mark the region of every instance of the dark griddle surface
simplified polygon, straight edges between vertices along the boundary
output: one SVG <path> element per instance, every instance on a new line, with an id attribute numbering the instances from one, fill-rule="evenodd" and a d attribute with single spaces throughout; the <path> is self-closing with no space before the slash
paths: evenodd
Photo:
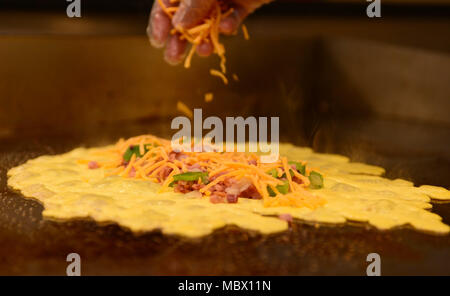
<path id="1" fill-rule="evenodd" d="M 87 275 L 324 275 L 344 274 L 365 275 L 366 256 L 374 251 L 381 255 L 383 275 L 450 274 L 450 236 L 437 236 L 420 233 L 405 228 L 382 232 L 364 225 L 328 226 L 310 225 L 295 221 L 290 230 L 284 233 L 266 236 L 229 226 L 201 239 L 192 240 L 173 236 L 165 236 L 158 232 L 135 235 L 115 224 L 101 226 L 92 221 L 55 222 L 42 220 L 42 207 L 38 202 L 26 199 L 6 187 L 6 173 L 8 169 L 40 155 L 61 153 L 81 145 L 89 146 L 110 143 L 118 138 L 149 132 L 159 135 L 167 135 L 166 125 L 151 123 L 136 123 L 92 130 L 75 134 L 46 134 L 19 131 L 13 136 L 0 140 L 0 275 L 64 275 L 67 264 L 65 260 L 68 253 L 76 252 L 80 254 L 82 262 L 82 274 Z M 428 156 L 409 158 L 404 152 L 392 153 L 376 141 L 387 142 L 373 133 L 368 141 L 365 137 L 367 130 L 355 128 L 343 134 L 325 128 L 309 143 L 319 150 L 346 154 L 354 159 L 385 166 L 388 170 L 387 177 L 404 177 L 419 184 L 424 181 L 434 180 L 435 185 L 448 186 L 450 164 L 442 155 L 434 158 Z M 433 211 L 444 217 L 445 222 L 450 223 L 450 204 L 434 204 Z M 433 171 L 421 169 L 432 166 L 441 176 L 433 177 Z M 393 132 L 398 127 L 394 124 L 387 123 Z M 309 144 L 300 140 L 297 144 Z"/>

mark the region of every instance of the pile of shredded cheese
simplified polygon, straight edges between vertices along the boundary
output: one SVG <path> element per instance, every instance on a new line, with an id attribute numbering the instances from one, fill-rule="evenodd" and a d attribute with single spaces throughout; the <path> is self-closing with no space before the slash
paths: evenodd
<path id="1" fill-rule="evenodd" d="M 172 150 L 170 141 L 149 135 L 142 135 L 125 140 L 121 139 L 113 148 L 107 151 L 112 154 L 113 161 L 106 163 L 98 163 L 98 166 L 107 169 L 108 175 L 118 175 L 127 178 L 138 178 L 162 184 L 161 192 L 172 190 L 168 187 L 174 180 L 174 175 L 189 172 L 189 167 L 195 165 L 203 172 L 207 172 L 211 182 L 204 184 L 199 191 L 205 196 L 210 196 L 212 187 L 220 182 L 230 178 L 237 180 L 245 179 L 250 181 L 262 198 L 265 207 L 289 206 L 296 207 L 305 207 L 313 209 L 325 205 L 325 200 L 318 196 L 308 189 L 310 183 L 309 179 L 295 170 L 291 169 L 286 157 L 282 157 L 276 162 L 267 164 L 260 161 L 260 155 L 254 153 L 232 152 L 182 152 L 183 158 L 172 157 L 177 153 Z M 285 174 L 289 187 L 289 192 L 284 194 L 280 193 L 276 186 L 286 184 L 281 180 L 267 173 L 271 170 L 275 170 L 279 176 Z M 140 158 L 134 153 L 128 162 L 124 162 L 124 155 L 130 147 L 139 147 Z M 161 179 L 161 173 L 164 169 L 170 171 L 167 176 Z M 267 187 L 272 189 L 274 195 L 270 196 Z M 202 179 L 198 178 L 197 184 L 202 184 Z M 306 172 L 310 173 L 312 169 L 306 168 Z M 300 183 L 292 181 L 295 177 Z"/>

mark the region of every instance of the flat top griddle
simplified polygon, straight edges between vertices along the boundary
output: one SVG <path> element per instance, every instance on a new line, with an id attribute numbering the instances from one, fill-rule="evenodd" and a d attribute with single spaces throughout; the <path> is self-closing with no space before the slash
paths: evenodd
<path id="1" fill-rule="evenodd" d="M 184 69 L 167 67 L 159 51 L 151 50 L 144 34 L 150 2 L 146 1 L 147 8 L 139 14 L 95 17 L 87 12 L 81 20 L 69 19 L 57 9 L 55 13 L 18 13 L 2 12 L 0 51 L 2 62 L 0 69 L 0 180 L 0 275 L 65 275 L 67 254 L 75 252 L 81 255 L 82 275 L 366 275 L 367 255 L 374 252 L 380 254 L 382 275 L 450 275 L 450 235 L 442 236 L 429 235 L 405 228 L 382 232 L 366 225 L 316 225 L 294 221 L 289 231 L 267 236 L 230 226 L 218 230 L 208 236 L 196 240 L 164 235 L 157 231 L 136 235 L 114 223 L 100 225 L 91 220 L 51 221 L 42 219 L 42 205 L 7 188 L 6 171 L 40 155 L 62 153 L 80 146 L 99 146 L 114 143 L 117 139 L 148 133 L 170 138 L 170 120 L 151 120 L 131 121 L 137 118 L 157 118 L 173 116 L 176 100 L 182 99 L 190 106 L 199 106 L 205 93 L 215 89 L 215 102 L 204 107 L 204 114 L 226 116 L 280 116 L 281 140 L 313 148 L 317 151 L 346 155 L 352 160 L 385 167 L 387 178 L 404 178 L 418 185 L 427 184 L 450 188 L 450 132 L 448 114 L 449 41 L 442 37 L 448 30 L 448 7 L 435 7 L 431 15 L 419 7 L 414 14 L 400 5 L 397 10 L 406 17 L 394 18 L 385 5 L 382 23 L 359 15 L 365 11 L 365 2 L 353 10 L 355 18 L 343 19 L 344 6 L 332 17 L 315 17 L 302 6 L 302 14 L 270 18 L 266 14 L 248 23 L 252 38 L 251 42 L 243 43 L 237 38 L 227 39 L 228 65 L 238 74 L 242 83 L 224 88 L 221 82 L 203 77 L 215 63 L 198 59 L 188 76 Z M 450 225 L 450 203 L 435 203 L 432 210 Z M 387 42 L 377 44 L 366 40 Z"/>
<path id="2" fill-rule="evenodd" d="M 421 233 L 405 228 L 388 231 L 379 231 L 369 226 L 348 224 L 335 226 L 307 224 L 295 220 L 288 232 L 265 236 L 230 225 L 200 239 L 188 239 L 180 237 L 163 235 L 158 231 L 136 235 L 114 223 L 101 225 L 89 220 L 74 220 L 62 222 L 42 220 L 42 205 L 33 200 L 27 199 L 6 187 L 6 173 L 8 169 L 40 155 L 62 153 L 79 146 L 94 146 L 113 142 L 118 139 L 151 131 L 158 136 L 168 136 L 167 122 L 141 122 L 123 123 L 95 128 L 88 133 L 56 133 L 37 131 L 16 131 L 12 136 L 0 139 L 0 275 L 65 275 L 67 265 L 66 256 L 74 251 L 82 256 L 82 275 L 365 275 L 367 265 L 366 258 L 369 253 L 380 253 L 382 275 L 450 275 L 450 235 L 438 236 Z M 428 154 L 420 155 L 416 150 L 403 147 L 409 134 L 419 144 L 421 138 L 436 134 L 448 136 L 439 140 L 441 144 L 448 147 L 449 129 L 423 126 L 419 128 L 399 123 L 373 119 L 362 122 L 335 121 L 331 124 L 324 123 L 312 139 L 295 140 L 296 144 L 313 146 L 317 151 L 340 153 L 350 156 L 354 161 L 362 161 L 386 167 L 389 178 L 405 178 L 419 184 L 431 184 L 449 187 L 450 162 L 441 156 L 432 157 Z M 432 211 L 443 217 L 444 222 L 450 223 L 450 203 L 433 204 Z M 282 139 L 294 139 L 288 134 L 282 134 Z M 355 127 L 349 130 L 348 125 Z"/>

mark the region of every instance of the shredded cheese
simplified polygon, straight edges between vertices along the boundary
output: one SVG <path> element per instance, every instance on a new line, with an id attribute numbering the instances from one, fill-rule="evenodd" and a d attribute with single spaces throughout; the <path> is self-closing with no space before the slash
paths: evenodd
<path id="1" fill-rule="evenodd" d="M 183 113 L 188 117 L 191 119 L 193 118 L 193 114 L 192 112 L 183 102 L 179 101 L 177 103 L 177 110 Z"/>
<path id="2" fill-rule="evenodd" d="M 210 72 L 211 75 L 214 76 L 221 78 L 225 85 L 229 84 L 228 83 L 228 80 L 225 75 L 221 72 L 217 70 L 213 69 L 211 69 Z"/>
<path id="3" fill-rule="evenodd" d="M 208 103 L 212 101 L 213 99 L 213 93 L 206 93 L 204 99 L 205 102 Z"/>
<path id="4" fill-rule="evenodd" d="M 185 68 L 190 68 L 192 63 L 192 59 L 197 46 L 204 42 L 212 44 L 214 53 L 220 57 L 220 68 L 223 75 L 226 75 L 226 59 L 225 55 L 226 51 L 224 46 L 220 41 L 220 32 L 219 27 L 222 20 L 230 16 L 234 12 L 234 8 L 226 9 L 224 5 L 221 1 L 217 1 L 213 10 L 208 18 L 198 25 L 192 28 L 185 30 L 181 28 L 174 28 L 169 32 L 173 35 L 179 33 L 182 40 L 186 40 L 192 44 L 190 51 L 185 60 L 184 65 Z M 162 0 L 158 0 L 159 5 L 167 16 L 172 19 L 174 14 L 176 13 L 179 7 L 180 1 L 176 0 L 170 2 L 171 6 L 167 7 Z M 242 30 L 244 34 L 244 38 L 248 41 L 249 37 L 247 28 L 242 24 Z"/>
<path id="5" fill-rule="evenodd" d="M 210 196 L 214 190 L 214 186 L 223 182 L 237 182 L 241 180 L 251 183 L 262 199 L 264 206 L 269 207 L 287 206 L 315 208 L 323 205 L 325 201 L 307 189 L 310 183 L 307 177 L 292 169 L 288 162 L 286 157 L 281 157 L 277 162 L 268 164 L 261 163 L 259 155 L 254 153 L 232 152 L 181 152 L 183 157 L 177 158 L 180 154 L 173 151 L 170 141 L 148 135 L 141 136 L 119 141 L 111 151 L 121 160 L 116 166 L 109 169 L 104 168 L 107 175 L 117 175 L 129 178 L 137 178 L 159 183 L 162 185 L 160 192 L 169 190 L 169 186 L 174 180 L 175 175 L 189 171 L 189 167 L 194 166 L 201 171 L 207 173 L 210 182 L 205 185 L 200 177 L 195 183 L 201 187 L 198 191 L 205 196 Z M 289 187 L 289 192 L 280 193 L 277 187 L 286 184 L 281 180 L 267 173 L 272 169 L 276 170 L 279 177 L 285 174 Z M 135 146 L 140 148 L 140 156 L 133 154 L 128 164 L 123 162 L 124 151 Z M 144 154 L 141 147 L 145 147 L 149 150 Z M 86 165 L 86 161 L 80 159 L 79 163 Z M 269 187 L 272 192 L 274 196 L 269 196 Z M 290 175 L 291 170 L 294 174 Z"/>
<path id="6" fill-rule="evenodd" d="M 190 68 L 191 64 L 191 61 L 194 54 L 196 50 L 197 46 L 198 45 L 194 44 L 191 47 L 191 48 L 185 60 L 184 65 L 185 68 Z"/>
<path id="7" fill-rule="evenodd" d="M 234 12 L 234 8 L 227 9 L 221 1 L 217 1 L 209 17 L 204 20 L 203 22 L 192 28 L 186 30 L 181 28 L 173 28 L 170 32 L 171 35 L 179 34 L 181 40 L 186 40 L 192 44 L 188 54 L 185 59 L 184 64 L 184 68 L 191 68 L 193 57 L 198 46 L 202 43 L 211 43 L 213 47 L 213 51 L 220 59 L 220 72 L 211 68 L 210 73 L 212 75 L 221 78 L 225 85 L 229 84 L 226 75 L 227 71 L 225 54 L 226 52 L 224 45 L 220 41 L 220 32 L 219 27 L 222 20 L 230 16 Z M 157 0 L 159 5 L 167 16 L 172 19 L 174 14 L 178 11 L 181 0 L 169 0 L 170 6 L 168 7 L 164 4 L 162 0 Z M 177 109 L 191 117 L 192 112 L 186 108 L 183 103 L 179 102 L 177 105 Z M 245 25 L 241 25 L 245 40 L 249 40 L 249 36 L 248 31 Z M 205 97 L 205 102 L 212 102 L 212 96 Z M 233 74 L 232 76 L 235 81 L 239 81 L 237 75 Z"/>
<path id="8" fill-rule="evenodd" d="M 247 27 L 243 24 L 242 27 L 242 29 L 245 40 L 249 40 L 250 39 Z"/>

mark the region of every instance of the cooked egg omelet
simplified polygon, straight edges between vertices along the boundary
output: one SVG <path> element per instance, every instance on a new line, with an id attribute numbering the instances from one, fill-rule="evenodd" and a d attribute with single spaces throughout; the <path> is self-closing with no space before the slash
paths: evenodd
<path id="1" fill-rule="evenodd" d="M 197 237 L 209 234 L 214 230 L 230 224 L 267 234 L 283 231 L 288 228 L 288 223 L 277 216 L 288 213 L 295 218 L 312 222 L 337 224 L 349 221 L 365 222 L 379 229 L 386 229 L 407 225 L 422 231 L 443 234 L 448 233 L 450 228 L 441 221 L 441 217 L 431 212 L 430 199 L 443 200 L 450 200 L 450 193 L 447 189 L 428 185 L 416 187 L 410 182 L 402 179 L 391 180 L 380 177 L 384 172 L 383 168 L 360 163 L 351 163 L 348 158 L 338 155 L 314 153 L 311 149 L 298 147 L 288 144 L 280 144 L 280 154 L 290 159 L 306 161 L 309 166 L 319 169 L 323 175 L 324 187 L 313 193 L 326 201 L 323 205 L 313 209 L 306 207 L 265 207 L 261 200 L 240 198 L 237 203 L 224 203 L 214 204 L 196 190 L 186 194 L 177 193 L 171 188 L 161 193 L 161 185 L 147 180 L 117 176 L 107 176 L 105 168 L 90 169 L 87 165 L 79 162 L 80 159 L 95 159 L 99 161 L 108 161 L 109 153 L 102 153 L 112 147 L 107 147 L 87 149 L 79 148 L 65 154 L 53 156 L 42 156 L 28 161 L 24 164 L 8 171 L 9 186 L 22 192 L 25 197 L 34 198 L 44 205 L 43 217 L 49 219 L 67 219 L 89 217 L 99 222 L 115 222 L 136 232 L 152 231 L 159 228 L 164 234 L 175 234 L 190 237 Z"/>

